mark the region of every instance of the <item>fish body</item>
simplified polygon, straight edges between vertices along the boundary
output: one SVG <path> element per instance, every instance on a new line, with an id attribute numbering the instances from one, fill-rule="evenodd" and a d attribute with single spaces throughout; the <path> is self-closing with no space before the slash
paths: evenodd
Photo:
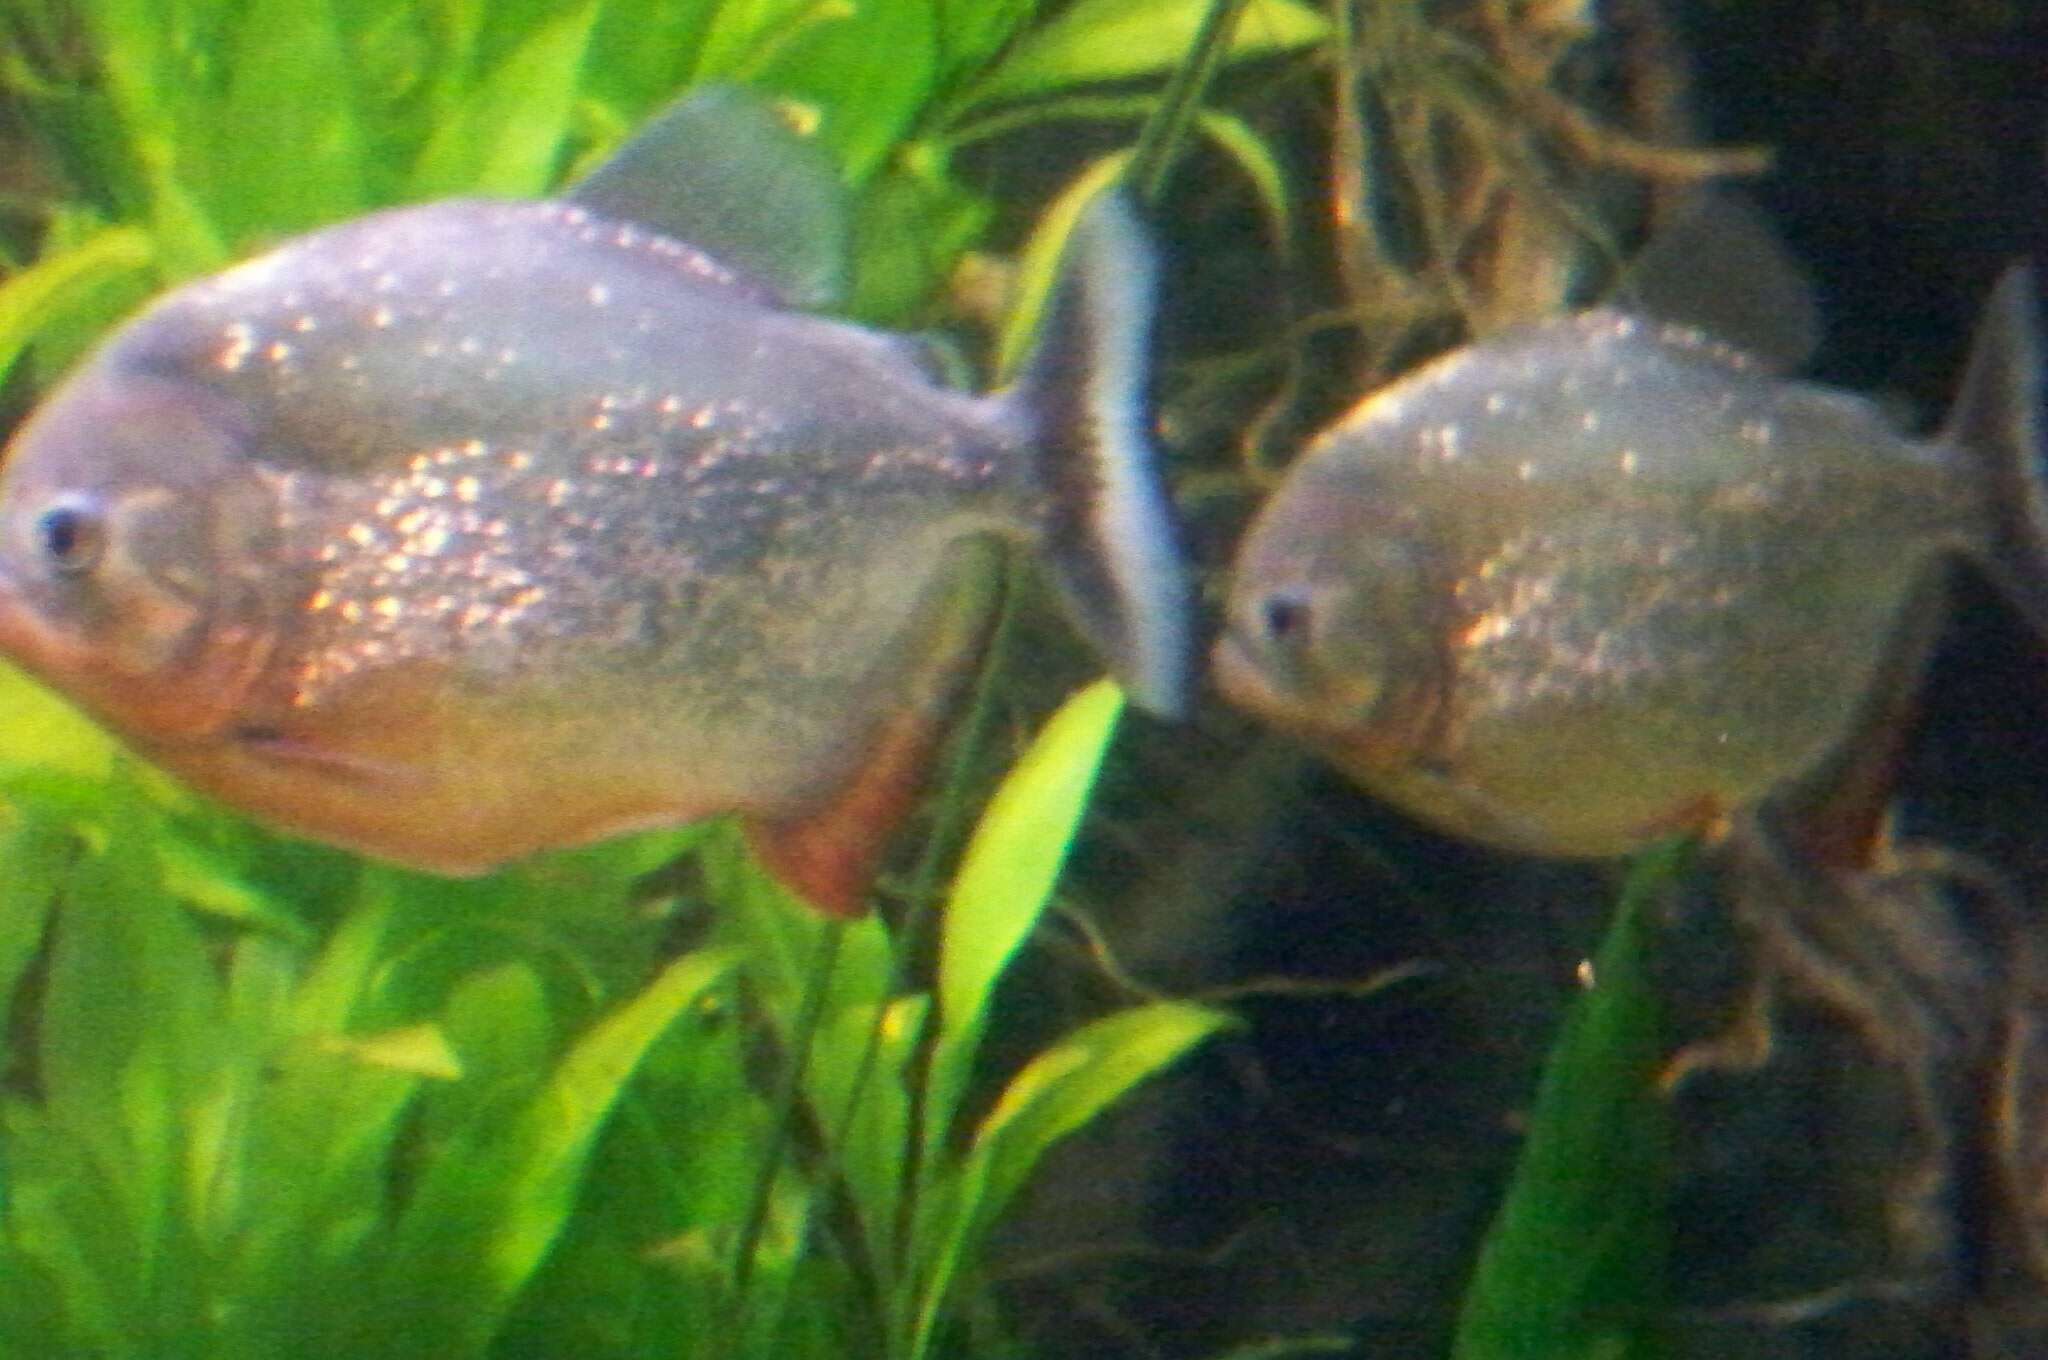
<path id="1" fill-rule="evenodd" d="M 85 707 L 152 760 L 233 805 L 315 838 L 444 873 L 473 874 L 536 850 L 732 811 L 744 815 L 772 868 L 823 908 L 852 911 L 986 618 L 998 540 L 1042 546 L 1078 615 L 1143 704 L 1167 711 L 1179 704 L 1186 601 L 1136 408 L 1150 263 L 1126 208 L 1106 199 L 1082 222 L 1033 367 L 1011 391 L 979 398 L 935 386 L 913 349 L 889 336 L 788 308 L 768 285 L 657 229 L 576 202 L 459 200 L 390 211 L 315 233 L 166 297 L 102 348 L 19 431 L 0 474 L 0 648 Z"/>
<path id="2" fill-rule="evenodd" d="M 1900 435 L 1867 400 L 1782 377 L 1702 333 L 1604 309 L 1513 330 L 1455 352 L 1370 396 L 1316 439 L 1257 518 L 1236 556 L 1227 629 L 1215 656 L 1220 685 L 1237 704 L 1308 742 L 1368 790 L 1445 831 L 1524 854 L 1620 856 L 1668 833 L 1716 829 L 1729 814 L 1816 769 L 1856 738 L 1859 715 L 1898 710 L 1881 688 L 1917 684 L 1947 561 L 1979 561 L 2039 619 L 2039 447 L 2031 384 L 2038 370 L 2029 277 L 2016 271 L 1993 301 L 1948 432 L 1927 442 Z"/>

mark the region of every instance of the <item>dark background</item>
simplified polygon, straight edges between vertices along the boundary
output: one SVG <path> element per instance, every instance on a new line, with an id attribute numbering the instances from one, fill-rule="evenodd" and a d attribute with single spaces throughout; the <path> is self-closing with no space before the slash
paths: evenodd
<path id="1" fill-rule="evenodd" d="M 1350 1335 L 1347 1355 L 1443 1356 L 1458 1296 L 1511 1165 L 1538 1065 L 1615 898 L 1615 870 L 1490 856 L 1412 826 L 1210 703 L 1193 733 L 1145 729 L 1107 781 L 1105 817 L 1078 860 L 1122 965 L 1154 987 L 1183 992 L 1259 978 L 1354 980 L 1418 961 L 1425 971 L 1366 997 L 1269 996 L 1237 1002 L 1252 1024 L 1061 1153 L 1007 1244 L 1013 1297 L 1048 1354 L 1116 1357 L 1220 1355 L 1276 1336 Z M 1699 141 L 1773 147 L 1774 172 L 1746 186 L 1812 275 L 1826 328 L 1810 374 L 1893 402 L 1909 426 L 1932 428 L 1956 380 L 1977 308 L 2008 261 L 2048 246 L 2048 5 L 1937 0 L 1688 1 L 1664 11 L 1690 61 Z M 1989 1242 L 1971 1209 L 1971 1163 L 1958 1152 L 1930 1234 L 1901 1233 L 1898 1173 L 1922 1152 L 1894 1071 L 1829 1009 L 1794 1000 L 1781 1010 L 1778 1055 L 1762 1073 L 1701 1077 L 1681 1094 L 1674 1352 L 1690 1357 L 1898 1357 L 2039 1353 L 2028 1340 L 1969 1339 Z M 2048 655 L 1986 587 L 1966 578 L 1907 740 L 1899 791 L 1900 831 L 1978 857 L 2014 886 L 2030 914 L 2048 901 Z M 1312 306 L 1333 287 L 1313 225 L 1284 299 L 1250 211 L 1224 168 L 1195 165 L 1160 216 L 1170 255 L 1166 353 L 1199 359 Z M 1300 183 L 1322 187 L 1329 153 L 1328 72 L 1292 69 L 1244 78 L 1219 96 L 1277 141 Z M 1708 883 L 1664 945 L 1678 1027 L 1709 1025 L 1745 948 Z M 1008 1007 L 1020 1055 L 1071 1016 L 1115 995 L 1082 947 L 1053 944 Z M 1217 391 L 1211 367 L 1167 365 L 1167 427 L 1186 466 L 1203 467 L 1263 392 Z M 1318 342 L 1309 384 L 1277 428 L 1282 443 L 1354 400 L 1341 335 Z M 1225 497 L 1191 506 L 1197 552 L 1216 573 L 1251 502 Z"/>

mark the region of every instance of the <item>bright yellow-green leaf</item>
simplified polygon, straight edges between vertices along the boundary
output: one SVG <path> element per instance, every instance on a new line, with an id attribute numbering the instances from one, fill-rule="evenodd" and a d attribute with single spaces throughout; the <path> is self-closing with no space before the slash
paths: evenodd
<path id="1" fill-rule="evenodd" d="M 942 1020 L 949 1031 L 980 1022 L 997 979 L 1039 919 L 1063 864 L 1124 702 L 1120 689 L 1105 679 L 1076 692 L 1054 715 L 1002 783 L 976 827 L 955 879 L 942 920 L 939 996 Z"/>
<path id="2" fill-rule="evenodd" d="M 1183 1002 L 1159 1002 L 1129 1009 L 1086 1025 L 1035 1056 L 1014 1078 L 983 1123 L 956 1174 L 939 1187 L 921 1227 L 920 1276 L 923 1286 L 914 1355 L 926 1353 L 964 1262 L 976 1251 L 984 1234 L 1052 1145 L 1085 1125 L 1139 1083 L 1165 1069 L 1193 1047 L 1234 1022 L 1226 1013 Z"/>
<path id="3" fill-rule="evenodd" d="M 366 1036 L 328 1036 L 321 1044 L 323 1051 L 343 1055 L 363 1064 L 435 1079 L 453 1081 L 463 1077 L 462 1064 L 441 1028 L 432 1024 L 420 1024 Z"/>
<path id="4" fill-rule="evenodd" d="M 1129 151 L 1120 151 L 1096 160 L 1043 211 L 1020 257 L 1010 310 L 1005 319 L 997 343 L 997 373 L 1006 381 L 1019 371 L 1035 340 L 1044 308 L 1056 281 L 1061 259 L 1078 218 L 1094 197 L 1121 178 L 1129 161 Z"/>
<path id="5" fill-rule="evenodd" d="M 1050 1145 L 1085 1125 L 1135 1085 L 1172 1064 L 1189 1048 L 1235 1022 L 1224 1012 L 1184 1002 L 1157 1002 L 1126 1010 L 1086 1025 L 1035 1056 L 1007 1087 L 977 1134 L 972 1157 L 987 1161 L 982 1215 L 990 1217 L 998 1213 Z"/>
<path id="6" fill-rule="evenodd" d="M 302 943 L 310 939 L 310 932 L 297 917 L 256 887 L 243 880 L 234 867 L 204 845 L 175 833 L 160 836 L 156 846 L 166 889 L 180 901 L 206 913 L 246 925 L 256 926 Z"/>
<path id="7" fill-rule="evenodd" d="M 618 1098 L 650 1046 L 683 1011 L 723 978 L 736 962 L 730 951 L 701 951 L 676 960 L 637 996 L 584 1033 L 528 1103 L 504 1117 L 484 1118 L 440 1149 L 402 1218 L 387 1256 L 381 1296 L 390 1307 L 389 1355 L 479 1355 L 518 1292 L 558 1236 L 569 1217 L 591 1148 Z"/>
<path id="8" fill-rule="evenodd" d="M 10 369 L 22 350 L 55 317 L 87 300 L 95 290 L 115 281 L 143 272 L 155 258 L 150 236 L 139 227 L 106 228 L 77 245 L 47 257 L 0 284 L 0 375 Z"/>
<path id="9" fill-rule="evenodd" d="M 942 918 L 938 987 L 940 1028 L 930 1066 L 924 1108 L 925 1170 L 932 1173 L 952 1145 L 953 1119 L 972 1071 L 998 980 L 1040 920 L 1083 813 L 1102 758 L 1122 710 L 1123 694 L 1112 682 L 1103 679 L 1076 693 L 1058 710 L 1004 780 L 977 825 L 961 863 Z"/>
<path id="10" fill-rule="evenodd" d="M 963 102 L 964 107 L 991 101 L 1040 95 L 1080 84 L 1155 75 L 1173 69 L 1187 54 L 1212 0 L 1079 0 L 1050 21 L 1029 31 Z M 1328 23 L 1318 12 L 1294 0 L 1252 0 L 1238 21 L 1229 55 L 1234 60 L 1311 46 L 1328 35 Z"/>
<path id="11" fill-rule="evenodd" d="M 583 61 L 598 9 L 598 0 L 587 0 L 538 25 L 485 80 L 468 92 L 455 115 L 438 129 L 415 167 L 409 191 L 416 197 L 429 198 L 460 193 L 535 196 L 550 188 L 572 115 Z"/>
<path id="12" fill-rule="evenodd" d="M 0 765 L 37 766 L 85 776 L 104 777 L 110 770 L 118 748 L 113 740 L 67 703 L 11 666 L 0 665 Z"/>

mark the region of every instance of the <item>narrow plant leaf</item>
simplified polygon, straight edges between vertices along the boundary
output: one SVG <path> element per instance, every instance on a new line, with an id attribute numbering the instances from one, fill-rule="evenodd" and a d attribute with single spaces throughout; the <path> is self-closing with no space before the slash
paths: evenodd
<path id="1" fill-rule="evenodd" d="M 981 235 L 996 212 L 993 200 L 959 186 L 946 174 L 936 148 L 909 147 L 863 187 L 854 215 L 855 271 L 848 311 L 859 320 L 896 327 L 909 323 L 944 285 L 965 248 Z"/>
<path id="2" fill-rule="evenodd" d="M 8 1006 L 19 982 L 42 945 L 50 907 L 79 848 L 74 838 L 55 822 L 32 813 L 10 821 L 0 833 L 0 1006 Z M 4 1200 L 4 1182 L 0 1182 L 0 1200 Z"/>
<path id="3" fill-rule="evenodd" d="M 998 788 L 969 841 L 942 915 L 937 995 L 940 1027 L 925 1110 L 927 1155 L 935 1156 L 950 1134 L 951 1121 L 982 1034 L 998 980 L 1041 917 L 1063 865 L 1123 706 L 1122 692 L 1105 679 L 1078 691 L 1056 712 Z"/>
<path id="4" fill-rule="evenodd" d="M 181 901 L 208 914 L 245 925 L 254 926 L 303 942 L 311 938 L 305 925 L 285 907 L 258 888 L 241 879 L 235 869 L 204 844 L 172 832 L 161 837 L 156 845 L 167 889 Z"/>
<path id="5" fill-rule="evenodd" d="M 1176 1062 L 1186 1051 L 1235 1022 L 1226 1012 L 1184 1002 L 1156 1002 L 1122 1011 L 1084 1026 L 1038 1054 L 1013 1078 L 977 1133 L 969 1158 L 970 1177 L 980 1180 L 979 1215 L 986 1222 L 999 1214 L 1047 1150 L 1056 1142 L 1085 1125 L 1134 1086 Z"/>
<path id="6" fill-rule="evenodd" d="M 470 90 L 447 120 L 438 127 L 415 168 L 410 186 L 411 197 L 430 198 L 460 193 L 531 197 L 551 187 L 571 120 L 584 59 L 599 6 L 598 0 L 586 0 L 537 26 L 488 77 Z"/>
<path id="7" fill-rule="evenodd" d="M 1122 177 L 1129 161 L 1129 151 L 1120 151 L 1096 160 L 1077 176 L 1041 214 L 1021 254 L 1012 290 L 1012 301 L 997 340 L 997 377 L 1005 382 L 1016 375 L 1031 350 L 1067 244 L 1079 216 L 1093 198 Z"/>
<path id="8" fill-rule="evenodd" d="M 152 0 L 100 0 L 82 8 L 95 36 L 94 45 L 119 126 L 147 197 L 146 204 L 120 206 L 138 210 L 152 225 L 157 257 L 168 277 L 179 278 L 219 266 L 228 254 L 218 230 L 193 193 L 192 179 L 204 169 L 194 110 L 210 108 L 209 91 L 195 67 L 201 53 L 219 50 L 212 26 L 199 21 L 220 19 L 225 6 L 171 6 Z"/>
<path id="9" fill-rule="evenodd" d="M 643 1055 L 679 1013 L 719 981 L 735 962 L 728 952 L 699 952 L 673 962 L 645 990 L 578 1040 L 530 1101 L 508 1118 L 482 1121 L 439 1150 L 394 1232 L 380 1296 L 394 1319 L 385 1356 L 449 1357 L 479 1353 L 568 1219 L 592 1144 Z"/>
<path id="10" fill-rule="evenodd" d="M 421 1024 L 364 1036 L 332 1036 L 322 1046 L 326 1051 L 348 1057 L 360 1064 L 442 1081 L 457 1081 L 465 1075 L 462 1063 L 441 1027 L 431 1024 Z"/>
<path id="11" fill-rule="evenodd" d="M 113 282 L 143 273 L 154 260 L 150 235 L 137 226 L 105 228 L 78 245 L 46 257 L 0 284 L 0 375 L 11 368 L 23 349 L 57 316 L 80 305 L 97 290 Z"/>
<path id="12" fill-rule="evenodd" d="M 818 136 L 835 152 L 850 184 L 864 182 L 906 133 L 935 86 L 937 55 L 935 0 L 893 0 L 847 6 L 841 13 L 809 27 L 786 42 L 755 76 L 761 84 L 825 110 Z"/>
<path id="13" fill-rule="evenodd" d="M 359 1012 L 380 963 L 396 910 L 397 894 L 393 872 L 380 866 L 366 866 L 359 880 L 353 905 L 329 938 L 292 998 L 292 1033 L 315 1036 L 345 1032 Z"/>
<path id="14" fill-rule="evenodd" d="M 1550 1053 L 1534 1102 L 1528 1135 L 1515 1176 L 1485 1241 L 1462 1307 L 1454 1353 L 1456 1360 L 1653 1360 L 1665 1353 L 1660 1336 L 1665 1277 L 1669 1109 L 1653 1082 L 1661 1057 L 1661 1013 L 1646 955 L 1655 903 L 1687 865 L 1690 845 L 1678 844 L 1642 857 L 1631 875 L 1615 918 L 1593 962 L 1592 984 L 1575 1002 Z"/>
<path id="15" fill-rule="evenodd" d="M 1126 1010 L 1086 1025 L 1036 1055 L 1011 1082 L 984 1121 L 964 1159 L 923 1207 L 927 1213 L 920 1223 L 917 1262 L 921 1294 L 912 1356 L 927 1355 L 965 1264 L 974 1257 L 985 1234 L 1046 1153 L 1058 1141 L 1082 1127 L 1141 1082 L 1168 1067 L 1194 1046 L 1234 1022 L 1226 1013 L 1187 1003 L 1159 1002 Z"/>
<path id="16" fill-rule="evenodd" d="M 950 86 L 974 75 L 1003 49 L 1037 9 L 1036 0 L 972 0 L 968 4 L 957 1 L 937 4 L 941 80 Z"/>
<path id="17" fill-rule="evenodd" d="M 765 66 L 774 61 L 784 47 L 817 25 L 843 20 L 856 11 L 854 0 L 725 0 L 715 6 L 714 16 L 701 45 L 690 84 L 729 78 L 752 84 Z"/>
<path id="18" fill-rule="evenodd" d="M 897 1260 L 898 1212 L 904 1185 L 904 1157 L 912 1127 L 909 1085 L 929 1008 L 929 997 L 916 995 L 896 999 L 878 1018 L 872 1009 L 846 1009 L 822 1024 L 810 1062 L 808 1087 L 817 1122 L 824 1129 L 834 1168 L 843 1179 L 872 1250 L 884 1260 Z"/>
<path id="19" fill-rule="evenodd" d="M 386 1231 L 393 1158 L 426 1077 L 304 1043 L 271 1054 L 247 1114 L 239 1161 L 240 1217 L 220 1269 L 221 1291 L 235 1306 L 224 1310 L 212 1355 L 238 1360 L 287 1355 L 356 1354 L 350 1341 L 374 1314 L 366 1304 Z"/>
<path id="20" fill-rule="evenodd" d="M 107 1222 L 94 1228 L 86 1270 L 123 1299 L 124 1326 L 145 1335 L 196 1315 L 203 1271 L 198 1236 L 218 1168 L 219 1144 L 206 1131 L 228 1065 L 221 1043 L 225 999 L 206 948 L 181 908 L 164 892 L 149 848 L 151 813 L 125 779 L 109 789 L 106 845 L 82 859 L 67 881 L 52 948 L 38 1056 L 52 1126 L 77 1143 L 111 1205 Z"/>
<path id="21" fill-rule="evenodd" d="M 1174 68 L 1186 55 L 1212 0 L 1078 0 L 1049 21 L 1029 31 L 961 102 L 962 108 L 995 100 L 1037 96 L 1081 84 L 1156 75 Z M 1236 27 L 1229 58 L 1235 60 L 1307 47 L 1323 40 L 1330 29 L 1326 20 L 1313 9 L 1294 0 L 1251 0 Z"/>
<path id="22" fill-rule="evenodd" d="M 11 1098 L 0 1109 L 8 1156 L 7 1241 L 33 1271 L 53 1285 L 52 1299 L 61 1305 L 62 1326 L 27 1335 L 72 1340 L 82 1355 L 133 1354 L 129 1340 L 137 1320 L 134 1239 L 113 1179 L 95 1172 L 91 1150 L 42 1109 Z M 0 1277 L 0 1288 L 18 1285 L 19 1277 Z"/>
<path id="23" fill-rule="evenodd" d="M 365 209 L 364 148 L 351 61 L 340 34 L 331 0 L 251 0 L 241 11 L 239 31 L 230 66 L 226 105 L 211 129 L 218 135 L 211 155 L 216 166 L 214 216 L 231 238 L 241 238 L 257 227 L 279 232 L 303 230 Z"/>
<path id="24" fill-rule="evenodd" d="M 1196 114 L 1196 127 L 1235 162 L 1251 184 L 1270 226 L 1274 241 L 1283 252 L 1290 246 L 1292 230 L 1292 191 L 1271 145 L 1245 121 L 1231 114 L 1205 110 Z"/>

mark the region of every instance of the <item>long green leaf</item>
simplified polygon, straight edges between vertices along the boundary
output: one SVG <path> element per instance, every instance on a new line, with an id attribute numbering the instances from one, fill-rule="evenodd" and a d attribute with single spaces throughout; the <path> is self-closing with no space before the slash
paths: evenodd
<path id="1" fill-rule="evenodd" d="M 194 192 L 194 182 L 209 168 L 201 151 L 205 138 L 200 126 L 211 92 L 201 58 L 217 49 L 218 35 L 205 20 L 219 20 L 224 8 L 167 5 L 155 0 L 101 0 L 83 8 L 93 28 L 107 89 L 149 201 L 140 207 L 152 225 L 158 257 L 168 277 L 179 278 L 216 267 L 229 256 L 219 231 Z"/>
<path id="2" fill-rule="evenodd" d="M 1226 1013 L 1187 1003 L 1159 1002 L 1129 1009 L 1084 1026 L 1035 1056 L 1014 1078 L 980 1128 L 964 1160 L 927 1200 L 919 1227 L 917 1276 L 922 1288 L 911 1355 L 927 1355 L 963 1270 L 988 1230 L 1051 1146 L 1085 1125 L 1138 1084 L 1168 1067 L 1194 1046 L 1234 1022 Z"/>
<path id="3" fill-rule="evenodd" d="M 958 103 L 961 109 L 992 101 L 1042 95 L 1081 84 L 1156 75 L 1172 69 L 1184 58 L 1211 0 L 1079 0 L 1050 21 L 1028 32 L 992 71 Z M 1239 59 L 1297 49 L 1322 41 L 1329 31 L 1326 19 L 1297 0 L 1253 0 L 1238 22 L 1229 57 Z"/>
<path id="4" fill-rule="evenodd" d="M 416 1355 L 437 1360 L 479 1353 L 564 1225 L 573 1207 L 586 1159 L 598 1133 L 647 1049 L 680 1013 L 720 980 L 736 962 L 729 952 L 699 952 L 672 963 L 644 991 L 580 1039 L 535 1095 L 507 1118 L 483 1119 L 439 1150 L 396 1229 L 379 1295 L 394 1321 L 382 1356 Z"/>
<path id="5" fill-rule="evenodd" d="M 983 1032 L 997 982 L 1040 919 L 1062 867 L 1123 706 L 1121 690 L 1105 679 L 1080 690 L 1057 711 L 999 787 L 969 841 L 943 913 L 937 990 L 940 1027 L 925 1111 L 927 1156 L 936 1157 L 950 1135 L 951 1122 Z"/>
<path id="6" fill-rule="evenodd" d="M 365 148 L 352 70 L 330 0 L 251 0 L 243 10 L 224 110 L 210 130 L 217 134 L 213 157 L 218 166 L 214 215 L 229 236 L 239 238 L 258 226 L 275 231 L 293 231 L 335 220 L 365 209 Z"/>
<path id="7" fill-rule="evenodd" d="M 1006 380 L 1018 372 L 1036 339 L 1043 310 L 1055 284 L 1066 245 L 1081 214 L 1093 198 L 1124 175 L 1131 153 L 1121 150 L 1098 159 L 1077 176 L 1042 213 L 1020 257 L 1011 305 L 998 336 L 996 365 L 998 376 Z"/>
<path id="8" fill-rule="evenodd" d="M 534 197 L 551 187 L 571 119 L 584 61 L 600 0 L 587 0 L 537 26 L 486 78 L 470 90 L 435 134 L 415 167 L 409 190 L 412 197 L 429 198 L 460 193 Z"/>
<path id="9" fill-rule="evenodd" d="M 1594 960 L 1591 987 L 1577 999 L 1554 1045 L 1536 1093 L 1529 1134 L 1513 1181 L 1483 1247 L 1459 1317 L 1456 1360 L 1653 1360 L 1664 1353 L 1659 1333 L 1665 1290 L 1666 1223 L 1664 1218 L 1670 1110 L 1653 1083 L 1662 1053 L 1660 1008 L 1646 956 L 1653 906 L 1687 862 L 1687 845 L 1644 856 L 1631 877 L 1610 930 Z"/>
<path id="10" fill-rule="evenodd" d="M 932 92 L 937 74 L 937 34 L 932 0 L 897 0 L 848 7 L 829 21 L 817 23 L 788 41 L 758 73 L 759 82 L 826 111 L 819 135 L 836 153 L 850 183 L 864 182 L 905 134 Z"/>
<path id="11" fill-rule="evenodd" d="M 55 821 L 32 813 L 10 822 L 0 834 L 0 1006 L 10 1005 L 16 987 L 41 946 L 51 903 L 78 848 L 73 840 Z"/>
<path id="12" fill-rule="evenodd" d="M 998 54 L 1037 9 L 1036 0 L 939 0 L 937 7 L 943 80 L 950 85 L 977 72 L 983 65 Z"/>
<path id="13" fill-rule="evenodd" d="M 197 1239 L 217 1182 L 219 1142 L 206 1134 L 207 1111 L 216 1107 L 229 1063 L 221 1045 L 225 998 L 202 942 L 178 904 L 165 892 L 150 848 L 152 816 L 131 782 L 121 781 L 109 790 L 106 845 L 83 859 L 69 879 L 52 951 L 39 1054 L 50 1121 L 60 1135 L 77 1143 L 111 1207 L 107 1221 L 92 1228 L 83 1269 L 119 1300 L 126 1327 L 143 1332 L 176 1328 L 198 1314 L 202 1272 Z"/>
<path id="14" fill-rule="evenodd" d="M 82 303 L 101 287 L 143 271 L 154 261 L 151 237 L 138 226 L 106 228 L 74 247 L 46 257 L 0 284 L 0 375 L 10 369 L 22 351 L 56 316 Z"/>

